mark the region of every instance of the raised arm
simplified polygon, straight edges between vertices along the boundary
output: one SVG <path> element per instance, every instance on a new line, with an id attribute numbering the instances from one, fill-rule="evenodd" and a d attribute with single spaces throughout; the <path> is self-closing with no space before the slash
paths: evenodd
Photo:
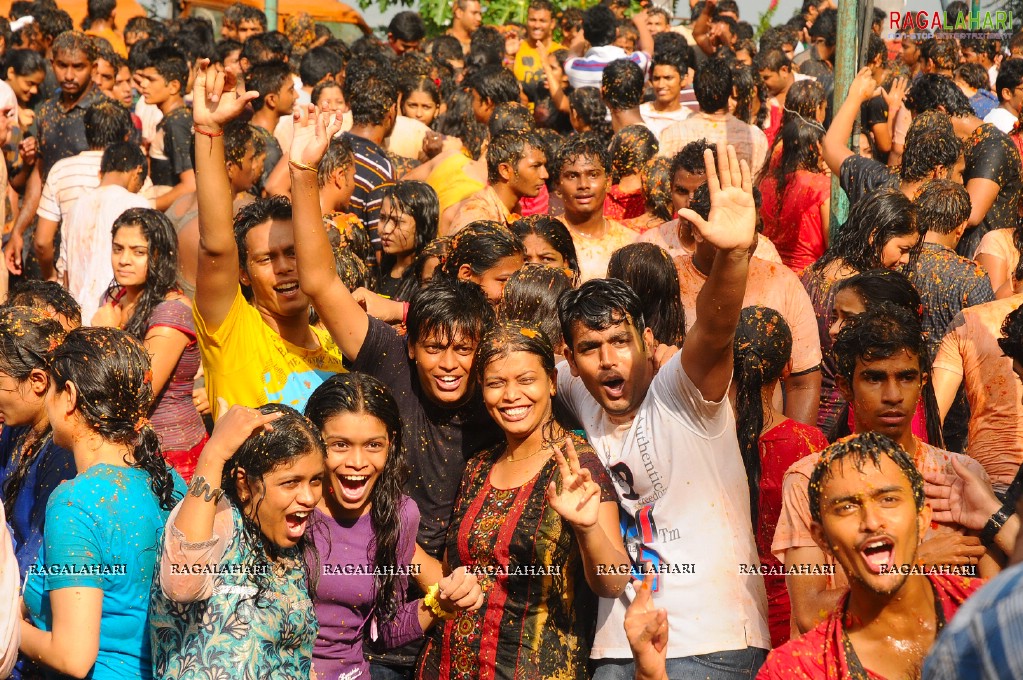
<path id="1" fill-rule="evenodd" d="M 871 98 L 877 86 L 868 67 L 860 70 L 850 86 L 848 94 L 833 119 L 830 127 L 822 140 L 822 148 L 824 159 L 834 175 L 839 174 L 842 161 L 855 154 L 847 147 L 857 117 L 863 103 Z"/>
<path id="2" fill-rule="evenodd" d="M 714 56 L 715 52 L 710 35 L 711 21 L 716 5 L 716 0 L 707 0 L 702 12 L 693 24 L 692 29 L 692 36 L 698 47 L 708 56 Z"/>
<path id="3" fill-rule="evenodd" d="M 195 306 L 209 331 L 214 332 L 226 317 L 237 294 L 239 269 L 238 252 L 233 229 L 232 193 L 226 167 L 223 127 L 241 113 L 248 102 L 259 95 L 255 92 L 237 93 L 233 75 L 214 68 L 205 59 L 199 61 L 193 89 L 193 119 L 195 130 L 195 173 L 197 189 L 199 232 L 199 251 L 196 281 Z"/>
<path id="4" fill-rule="evenodd" d="M 645 7 L 632 16 L 632 21 L 638 32 L 639 36 L 637 47 L 639 51 L 643 52 L 649 56 L 653 54 L 654 48 L 654 44 L 653 37 L 647 24 L 648 18 L 648 13 Z"/>
<path id="5" fill-rule="evenodd" d="M 679 214 L 693 225 L 695 235 L 713 245 L 717 250 L 710 273 L 696 301 L 696 321 L 688 334 L 682 350 L 682 368 L 707 401 L 718 401 L 725 396 L 732 374 L 732 346 L 746 288 L 750 257 L 757 238 L 755 225 L 756 214 L 750 169 L 746 162 L 737 159 L 734 147 L 719 145 L 717 153 L 718 167 L 714 164 L 714 154 L 709 149 L 704 153 L 711 204 L 709 220 L 705 221 L 691 209 L 680 210 Z"/>
<path id="6" fill-rule="evenodd" d="M 322 322 L 348 360 L 356 359 L 366 338 L 370 318 L 337 275 L 327 232 L 323 225 L 319 201 L 319 189 L 316 169 L 332 137 L 340 127 L 340 120 L 335 118 L 328 127 L 328 120 L 333 114 L 304 110 L 295 124 L 295 132 L 290 155 L 296 263 L 301 289 L 310 299 Z"/>

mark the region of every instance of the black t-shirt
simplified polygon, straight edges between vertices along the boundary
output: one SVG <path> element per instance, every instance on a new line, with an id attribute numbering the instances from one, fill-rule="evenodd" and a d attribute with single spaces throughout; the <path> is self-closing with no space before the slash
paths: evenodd
<path id="1" fill-rule="evenodd" d="M 1019 217 L 1019 207 L 1023 185 L 1021 178 L 1021 163 L 1018 151 L 1010 138 L 991 124 L 980 125 L 965 143 L 965 169 L 963 175 L 964 186 L 972 179 L 981 178 L 995 181 L 1000 187 L 994 202 L 981 223 L 974 228 L 968 230 L 959 243 L 957 252 L 971 259 L 983 235 L 994 229 L 1015 227 Z"/>
<path id="2" fill-rule="evenodd" d="M 873 158 L 883 163 L 887 163 L 889 154 L 880 152 L 877 148 L 875 139 L 873 135 L 873 126 L 888 123 L 888 106 L 882 95 L 877 95 L 861 105 L 861 123 L 863 133 L 867 133 Z"/>
<path id="3" fill-rule="evenodd" d="M 476 453 L 494 445 L 503 439 L 503 434 L 486 410 L 478 391 L 461 407 L 452 409 L 435 405 L 423 394 L 413 362 L 409 359 L 406 341 L 388 324 L 371 318 L 366 338 L 357 358 L 352 364 L 352 370 L 372 375 L 389 386 L 401 412 L 404 426 L 403 437 L 411 472 L 406 492 L 418 505 L 421 517 L 418 538 L 419 545 L 434 558 L 442 559 L 450 516 L 467 460 Z"/>
<path id="4" fill-rule="evenodd" d="M 839 170 L 840 186 L 848 196 L 850 209 L 863 197 L 880 188 L 898 188 L 900 184 L 899 178 L 885 165 L 875 160 L 854 155 L 845 159 L 842 163 Z"/>
<path id="5" fill-rule="evenodd" d="M 194 140 L 192 132 L 192 111 L 188 106 L 182 106 L 163 118 L 157 126 L 157 144 L 162 135 L 162 153 L 165 158 L 151 157 L 150 171 L 153 184 L 159 186 L 175 186 L 180 183 L 180 174 L 193 169 L 193 150 Z"/>

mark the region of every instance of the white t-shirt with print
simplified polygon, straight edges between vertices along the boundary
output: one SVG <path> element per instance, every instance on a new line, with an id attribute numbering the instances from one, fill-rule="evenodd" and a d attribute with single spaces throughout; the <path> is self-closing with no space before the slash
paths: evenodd
<path id="1" fill-rule="evenodd" d="M 631 423 L 615 424 L 563 362 L 558 371 L 559 396 L 583 426 L 591 445 L 610 472 L 618 491 L 627 551 L 634 563 L 653 562 L 660 573 L 654 595 L 655 606 L 668 610 L 669 627 L 668 658 L 675 658 L 750 647 L 770 649 L 764 579 L 747 567 L 759 563 L 752 527 L 747 479 L 739 448 L 732 408 L 727 397 L 718 402 L 707 402 L 682 368 L 680 351 L 655 376 L 647 394 Z M 619 599 L 600 598 L 597 630 L 590 658 L 632 658 L 624 628 L 624 614 L 635 593 L 631 584 Z"/>

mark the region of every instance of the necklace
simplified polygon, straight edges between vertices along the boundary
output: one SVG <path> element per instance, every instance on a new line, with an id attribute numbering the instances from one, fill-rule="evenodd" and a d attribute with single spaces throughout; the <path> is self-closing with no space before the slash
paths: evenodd
<path id="1" fill-rule="evenodd" d="M 586 239 L 602 239 L 607 235 L 608 227 L 606 217 L 602 219 L 602 229 L 600 235 L 594 235 L 588 234 L 568 224 L 567 219 L 565 223 L 571 231 Z"/>
<path id="2" fill-rule="evenodd" d="M 515 458 L 509 455 L 504 458 L 508 462 L 519 462 L 534 457 L 545 450 L 549 447 L 543 446 L 536 451 L 532 453 L 525 456 L 519 458 Z"/>

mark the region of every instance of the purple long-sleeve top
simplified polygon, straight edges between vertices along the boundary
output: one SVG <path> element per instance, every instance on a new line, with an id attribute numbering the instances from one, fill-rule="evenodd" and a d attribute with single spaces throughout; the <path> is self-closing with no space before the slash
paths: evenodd
<path id="1" fill-rule="evenodd" d="M 407 577 L 400 577 L 396 593 L 400 600 L 396 616 L 387 624 L 379 624 L 373 617 L 375 592 L 373 572 L 375 567 L 372 543 L 373 533 L 369 512 L 355 520 L 338 521 L 317 509 L 310 529 L 317 555 L 308 560 L 311 569 L 318 569 L 314 603 L 319 625 L 319 633 L 314 645 L 313 668 L 319 680 L 369 678 L 369 666 L 363 655 L 364 638 L 379 639 L 389 648 L 401 645 L 424 635 L 418 617 L 419 600 L 405 601 Z M 400 533 L 396 558 L 392 564 L 380 565 L 386 568 L 408 569 L 413 555 L 420 517 L 415 501 L 403 496 L 399 514 Z"/>

